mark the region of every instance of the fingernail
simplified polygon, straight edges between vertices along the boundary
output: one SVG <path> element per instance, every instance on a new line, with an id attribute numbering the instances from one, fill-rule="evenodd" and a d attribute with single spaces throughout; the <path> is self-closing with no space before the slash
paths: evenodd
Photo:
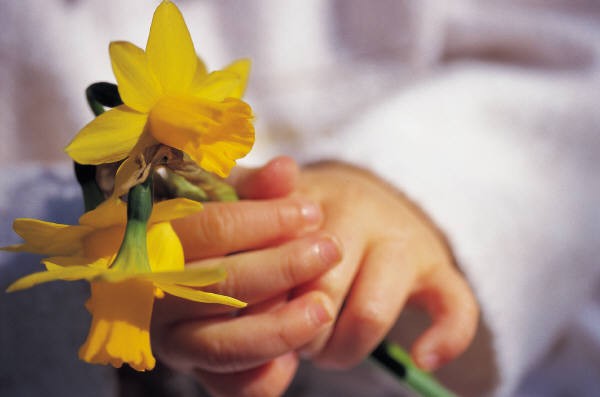
<path id="1" fill-rule="evenodd" d="M 331 321 L 333 317 L 323 301 L 319 299 L 314 299 L 308 308 L 308 313 L 310 317 L 314 322 L 315 324 L 320 325 L 327 323 Z"/>
<path id="2" fill-rule="evenodd" d="M 304 220 L 309 224 L 316 224 L 321 222 L 322 218 L 322 212 L 320 206 L 313 202 L 309 201 L 301 202 L 301 214 Z"/>
<path id="3" fill-rule="evenodd" d="M 318 253 L 322 259 L 326 264 L 330 264 L 337 263 L 341 258 L 341 251 L 338 243 L 331 237 L 328 237 L 321 240 L 317 243 L 317 247 Z"/>
<path id="4" fill-rule="evenodd" d="M 438 355 L 434 353 L 426 353 L 426 354 L 419 356 L 418 362 L 420 367 L 426 371 L 430 371 L 436 369 L 439 365 L 440 359 Z"/>

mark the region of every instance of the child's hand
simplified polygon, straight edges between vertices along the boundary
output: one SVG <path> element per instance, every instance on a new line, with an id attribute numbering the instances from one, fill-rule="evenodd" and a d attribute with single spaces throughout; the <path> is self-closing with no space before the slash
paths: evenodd
<path id="1" fill-rule="evenodd" d="M 191 370 L 214 395 L 249 395 L 273 396 L 282 394 L 297 369 L 296 350 L 311 352 L 317 363 L 341 367 L 353 365 L 364 359 L 389 330 L 408 299 L 424 306 L 432 315 L 434 324 L 415 344 L 412 353 L 419 365 L 432 370 L 465 349 L 474 334 L 478 313 L 477 305 L 466 283 L 454 266 L 451 255 L 443 239 L 428 220 L 400 194 L 368 173 L 340 164 L 323 164 L 305 169 L 299 178 L 294 164 L 288 159 L 278 159 L 257 172 L 245 173 L 236 180 L 237 187 L 247 198 L 271 200 L 208 205 L 202 214 L 175 224 L 188 253 L 206 263 L 216 260 L 207 258 L 230 255 L 220 261 L 228 268 L 229 276 L 225 282 L 212 287 L 212 291 L 229 294 L 248 301 L 252 305 L 240 313 L 224 312 L 222 308 L 170 300 L 157 305 L 154 335 L 159 357 L 174 367 Z M 340 251 L 333 234 L 342 242 L 344 258 L 339 265 Z M 295 198 L 279 198 L 294 189 L 298 177 Z M 289 302 L 285 289 L 295 288 Z M 323 231 L 314 233 L 322 221 Z M 228 255 L 251 249 L 255 251 Z M 316 207 L 307 198 L 319 203 Z"/>
<path id="2" fill-rule="evenodd" d="M 435 369 L 464 351 L 474 336 L 478 317 L 478 306 L 467 283 L 455 266 L 452 256 L 441 234 L 416 207 L 397 191 L 369 173 L 339 163 L 322 163 L 305 169 L 301 174 L 297 196 L 311 199 L 320 203 L 325 217 L 323 230 L 339 238 L 344 251 L 344 258 L 340 264 L 318 279 L 296 290 L 296 294 L 305 294 L 310 291 L 323 291 L 334 303 L 338 317 L 318 338 L 302 349 L 321 365 L 337 367 L 353 366 L 365 358 L 387 334 L 407 301 L 423 306 L 432 317 L 433 323 L 418 339 L 412 348 L 412 355 L 418 365 L 427 370 Z"/>
<path id="3" fill-rule="evenodd" d="M 290 290 L 321 275 L 340 261 L 340 250 L 336 239 L 326 233 L 316 232 L 322 222 L 321 208 L 309 200 L 297 198 L 282 198 L 294 188 L 299 171 L 294 162 L 286 158 L 278 158 L 257 171 L 245 171 L 233 177 L 233 182 L 242 197 L 257 199 L 235 203 L 208 203 L 202 212 L 174 223 L 191 266 L 218 262 L 225 266 L 229 274 L 224 282 L 203 289 L 233 296 L 249 303 L 249 307 L 239 312 L 225 306 L 197 304 L 169 297 L 156 302 L 152 331 L 154 350 L 162 361 L 175 368 L 194 373 L 214 395 L 246 395 L 275 396 L 283 392 L 295 373 L 299 358 L 293 352 L 314 338 L 334 319 L 333 303 L 321 291 L 311 291 L 288 301 L 286 296 Z"/>

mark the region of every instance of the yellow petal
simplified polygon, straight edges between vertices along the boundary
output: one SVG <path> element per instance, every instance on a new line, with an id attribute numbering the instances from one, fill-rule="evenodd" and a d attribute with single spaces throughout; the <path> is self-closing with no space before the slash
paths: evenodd
<path id="1" fill-rule="evenodd" d="M 68 155 L 77 162 L 83 164 L 98 164 L 114 162 L 124 159 L 134 147 L 143 131 L 147 120 L 147 116 L 130 108 L 125 105 L 121 105 L 102 114 L 84 127 L 65 149 Z"/>
<path id="2" fill-rule="evenodd" d="M 114 198 L 106 200 L 95 209 L 84 214 L 79 219 L 79 224 L 89 226 L 95 228 L 104 228 L 116 225 L 125 225 L 127 220 L 127 204 L 118 198 Z"/>
<path id="3" fill-rule="evenodd" d="M 42 262 L 46 267 L 47 270 L 50 271 L 58 270 L 65 267 L 72 267 L 77 266 L 84 267 L 89 267 L 100 270 L 106 270 L 110 263 L 110 258 L 103 257 L 95 259 L 82 256 L 54 256 L 47 258 L 43 259 Z"/>
<path id="4" fill-rule="evenodd" d="M 245 102 L 233 98 L 229 98 L 221 102 L 208 101 L 193 97 L 167 97 L 161 99 L 150 113 L 149 123 L 150 131 L 157 140 L 165 144 L 176 148 L 187 154 L 206 171 L 215 173 L 222 177 L 227 176 L 236 160 L 246 155 L 252 147 L 254 140 L 254 128 L 251 121 L 252 117 L 252 110 Z"/>
<path id="5" fill-rule="evenodd" d="M 235 61 L 222 70 L 233 73 L 237 75 L 239 79 L 238 83 L 236 87 L 233 91 L 229 93 L 228 97 L 238 98 L 238 99 L 242 97 L 246 89 L 247 84 L 251 66 L 251 60 L 244 58 Z"/>
<path id="6" fill-rule="evenodd" d="M 161 88 L 156 78 L 150 69 L 146 55 L 142 49 L 128 42 L 111 42 L 109 48 L 110 56 L 113 70 L 118 84 L 119 93 L 124 103 L 130 107 L 142 113 L 147 113 L 151 107 L 156 101 L 161 92 Z"/>
<path id="7" fill-rule="evenodd" d="M 150 66 L 166 94 L 183 93 L 188 90 L 196 72 L 197 64 L 197 57 L 191 37 L 182 15 L 175 5 L 169 1 L 163 1 L 155 11 L 146 48 L 146 52 Z"/>
<path id="8" fill-rule="evenodd" d="M 26 241 L 23 244 L 13 245 L 2 249 L 15 252 L 28 252 L 45 255 L 68 255 L 82 250 L 82 240 L 92 229 L 88 227 L 74 226 L 60 224 L 33 219 L 25 218 L 19 218 L 14 221 L 13 226 L 14 231 Z"/>
<path id="9" fill-rule="evenodd" d="M 206 77 L 207 75 L 207 69 L 205 64 L 203 60 L 199 57 L 197 57 L 197 66 L 195 74 L 190 87 L 194 87 L 201 83 Z"/>
<path id="10" fill-rule="evenodd" d="M 190 288 L 169 284 L 156 283 L 156 286 L 167 293 L 187 300 L 203 303 L 213 303 L 226 305 L 239 308 L 245 307 L 247 304 L 234 298 L 226 296 L 197 290 Z"/>
<path id="11" fill-rule="evenodd" d="M 149 222 L 150 224 L 159 222 L 163 222 L 185 217 L 203 210 L 203 205 L 199 202 L 184 198 L 174 198 L 176 199 L 165 200 L 154 204 L 153 210 Z"/>
<path id="12" fill-rule="evenodd" d="M 52 281 L 61 280 L 65 280 L 70 281 L 82 279 L 92 279 L 102 272 L 101 270 L 84 266 L 73 266 L 62 268 L 56 267 L 52 270 L 39 272 L 30 274 L 19 279 L 9 286 L 6 291 L 9 292 L 30 288 L 36 285 Z"/>
<path id="13" fill-rule="evenodd" d="M 154 295 L 154 287 L 152 283 L 131 279 L 117 284 L 101 282 L 92 282 L 91 296 L 86 306 L 92 315 L 92 324 L 87 338 L 79 351 L 79 357 L 86 362 L 98 364 L 110 364 L 117 368 L 126 362 L 133 368 L 139 371 L 151 370 L 155 364 L 155 359 L 151 350 L 149 331 Z"/>
<path id="14" fill-rule="evenodd" d="M 160 272 L 145 274 L 142 277 L 158 284 L 165 285 L 165 284 L 195 287 L 201 287 L 213 284 L 222 281 L 226 278 L 226 273 L 224 268 L 220 266 L 212 267 L 186 267 L 185 270 L 178 271 Z"/>
<path id="15" fill-rule="evenodd" d="M 233 93 L 237 91 L 241 83 L 240 77 L 235 73 L 227 71 L 216 71 L 211 73 L 203 79 L 197 82 L 193 82 L 197 85 L 192 86 L 190 90 L 191 94 L 197 98 L 206 99 L 213 101 L 221 101 L 228 97 L 231 97 Z"/>
<path id="16" fill-rule="evenodd" d="M 147 232 L 147 236 L 148 258 L 152 272 L 160 272 L 178 270 L 183 270 L 185 262 L 183 248 L 177 235 L 169 222 L 159 222 L 151 225 Z"/>
<path id="17" fill-rule="evenodd" d="M 112 262 L 115 258 L 123 241 L 123 238 L 125 234 L 125 225 L 113 225 L 113 226 L 96 229 L 85 237 L 83 241 L 83 252 L 86 257 L 91 258 L 105 258 L 109 261 Z"/>

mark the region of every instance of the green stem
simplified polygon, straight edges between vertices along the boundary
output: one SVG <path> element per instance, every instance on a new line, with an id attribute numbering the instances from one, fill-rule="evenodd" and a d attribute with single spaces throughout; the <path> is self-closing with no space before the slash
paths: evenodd
<path id="1" fill-rule="evenodd" d="M 424 397 L 456 397 L 456 395 L 442 385 L 432 376 L 416 367 L 409 355 L 404 349 L 397 345 L 384 340 L 371 354 L 371 358 L 384 367 L 420 395 Z"/>
<path id="2" fill-rule="evenodd" d="M 115 107 L 123 104 L 123 102 L 119 95 L 118 88 L 115 84 L 103 82 L 97 82 L 87 87 L 86 92 L 86 98 L 91 109 L 97 117 L 105 111 L 104 107 Z"/>
<path id="3" fill-rule="evenodd" d="M 144 182 L 136 185 L 130 189 L 128 194 L 127 217 L 128 221 L 137 221 L 147 223 L 151 215 L 153 205 L 152 188 L 152 177 L 150 174 Z"/>
<path id="4" fill-rule="evenodd" d="M 74 168 L 76 177 L 81 187 L 83 194 L 85 212 L 93 210 L 105 200 L 104 195 L 97 183 L 95 173 L 96 167 L 92 165 L 85 165 L 74 162 Z"/>
<path id="5" fill-rule="evenodd" d="M 175 171 L 173 177 L 165 179 L 165 182 L 171 191 L 174 192 L 179 189 L 190 192 L 194 191 L 196 195 L 200 194 L 202 197 L 199 201 L 236 202 L 239 199 L 234 188 L 226 182 L 217 176 L 195 166 L 191 166 L 185 169 Z"/>
<path id="6" fill-rule="evenodd" d="M 164 174 L 157 174 L 167 191 L 169 197 L 181 197 L 200 202 L 204 202 L 209 201 L 209 195 L 199 186 L 190 182 L 182 176 L 177 174 L 166 167 Z"/>
<path id="7" fill-rule="evenodd" d="M 74 168 L 76 177 L 82 189 L 85 212 L 93 210 L 105 200 L 104 195 L 97 183 L 96 178 L 96 166 L 92 165 L 85 165 L 74 162 Z M 113 107 L 122 104 L 116 85 L 109 83 L 95 83 L 86 88 L 86 97 L 89 105 L 94 114 L 98 116 L 105 111 L 104 106 Z"/>
<path id="8" fill-rule="evenodd" d="M 152 211 L 152 177 L 148 177 L 144 182 L 133 187 L 129 190 L 127 208 L 127 223 L 124 237 L 118 253 L 111 267 L 126 272 L 150 272 L 151 268 L 149 263 L 147 251 L 147 224 Z"/>

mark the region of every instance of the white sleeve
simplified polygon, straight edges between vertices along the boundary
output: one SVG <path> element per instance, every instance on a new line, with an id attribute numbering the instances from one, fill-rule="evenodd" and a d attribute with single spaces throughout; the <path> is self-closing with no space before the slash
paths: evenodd
<path id="1" fill-rule="evenodd" d="M 597 204 L 600 200 L 599 165 L 596 154 L 600 148 L 597 128 L 600 117 L 592 112 L 591 103 L 600 103 L 597 93 L 580 82 L 505 68 L 486 66 L 461 66 L 427 82 L 406 90 L 363 114 L 314 146 L 305 160 L 336 158 L 367 167 L 408 194 L 429 214 L 448 237 L 459 263 L 479 298 L 484 319 L 491 332 L 496 366 L 499 370 L 501 394 L 510 393 L 527 369 L 546 351 L 565 323 L 589 296 L 600 275 L 597 259 L 600 255 L 600 222 Z"/>

